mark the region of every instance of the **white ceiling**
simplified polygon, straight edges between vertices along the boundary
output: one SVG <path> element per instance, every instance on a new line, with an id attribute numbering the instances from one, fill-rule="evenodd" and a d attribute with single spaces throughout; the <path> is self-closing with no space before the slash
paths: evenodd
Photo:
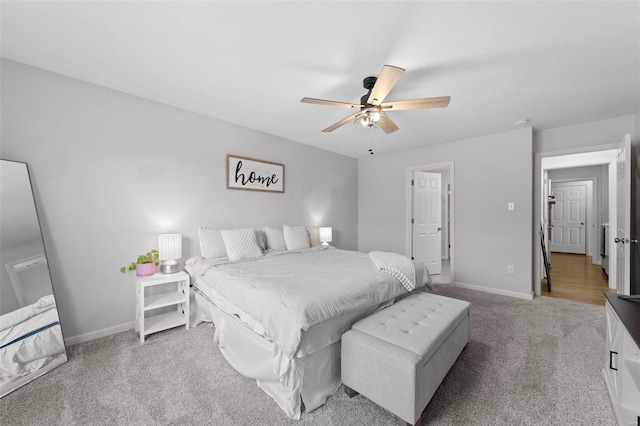
<path id="1" fill-rule="evenodd" d="M 640 112 L 640 2 L 402 2 L 398 1 L 336 2 L 149 2 L 1 2 L 2 57 L 353 157 L 368 156 L 370 132 L 349 124 L 329 134 L 320 131 L 352 113 L 347 109 L 299 103 L 303 96 L 357 103 L 366 90 L 362 86 L 363 77 L 377 75 L 384 64 L 400 66 L 407 70 L 386 100 L 392 100 L 451 95 L 449 108 L 388 113 L 401 130 L 387 136 L 377 128 L 371 134 L 377 154 L 511 130 L 516 120 L 527 119 L 534 128 L 543 129 Z"/>

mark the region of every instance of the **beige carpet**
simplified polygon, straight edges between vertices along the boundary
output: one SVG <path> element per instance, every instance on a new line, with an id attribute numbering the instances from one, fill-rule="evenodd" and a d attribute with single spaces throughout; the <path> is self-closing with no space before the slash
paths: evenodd
<path id="1" fill-rule="evenodd" d="M 0 400 L 0 425 L 9 425 L 395 425 L 401 422 L 360 395 L 350 400 L 341 389 L 322 407 L 310 413 L 304 413 L 298 422 L 289 419 L 251 380 L 241 377 L 225 361 L 212 341 L 214 328 L 200 325 L 188 331 L 179 328 L 152 335 L 142 346 L 133 331 L 122 333 L 68 348 L 70 362 Z M 433 425 L 615 425 L 615 419 L 606 390 L 601 370 L 604 365 L 605 318 L 604 307 L 548 298 L 529 301 L 439 285 L 438 293 L 470 301 L 472 305 L 472 339 L 422 415 L 424 423 Z"/>

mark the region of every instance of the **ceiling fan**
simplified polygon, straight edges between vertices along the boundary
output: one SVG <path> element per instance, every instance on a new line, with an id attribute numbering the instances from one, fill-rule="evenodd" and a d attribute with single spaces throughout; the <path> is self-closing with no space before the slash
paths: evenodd
<path id="1" fill-rule="evenodd" d="M 384 113 L 388 111 L 394 111 L 433 108 L 446 108 L 450 101 L 450 96 L 405 100 L 389 102 L 383 102 L 385 98 L 405 71 L 404 69 L 390 65 L 384 65 L 378 77 L 366 77 L 363 81 L 364 88 L 369 92 L 361 97 L 360 104 L 349 103 L 304 97 L 300 101 L 304 103 L 343 107 L 347 108 L 358 109 L 356 113 L 326 128 L 321 132 L 330 132 L 354 120 L 358 126 L 363 128 L 372 127 L 379 127 L 386 133 L 392 133 L 400 128 Z"/>

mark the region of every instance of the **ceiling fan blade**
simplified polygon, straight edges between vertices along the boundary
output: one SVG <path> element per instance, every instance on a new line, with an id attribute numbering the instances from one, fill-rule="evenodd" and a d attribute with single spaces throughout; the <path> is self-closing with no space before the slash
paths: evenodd
<path id="1" fill-rule="evenodd" d="M 405 69 L 389 65 L 384 65 L 382 71 L 378 77 L 369 97 L 367 103 L 374 105 L 380 105 L 402 75 Z"/>
<path id="2" fill-rule="evenodd" d="M 399 128 L 387 115 L 387 120 L 379 126 L 386 134 L 388 134 L 393 132 L 399 130 Z"/>
<path id="3" fill-rule="evenodd" d="M 360 114 L 360 112 L 358 112 L 354 114 L 326 128 L 326 129 L 322 130 L 322 132 L 330 132 L 356 119 Z"/>
<path id="4" fill-rule="evenodd" d="M 443 108 L 447 107 L 450 101 L 450 96 L 446 96 L 442 97 L 426 98 L 418 99 L 388 102 L 379 105 L 384 110 L 394 110 L 392 111 L 432 108 Z"/>
<path id="5" fill-rule="evenodd" d="M 355 104 L 335 101 L 319 99 L 305 97 L 299 102 L 304 103 L 323 105 L 334 106 L 350 108 L 355 108 L 360 109 L 362 106 L 358 104 Z"/>

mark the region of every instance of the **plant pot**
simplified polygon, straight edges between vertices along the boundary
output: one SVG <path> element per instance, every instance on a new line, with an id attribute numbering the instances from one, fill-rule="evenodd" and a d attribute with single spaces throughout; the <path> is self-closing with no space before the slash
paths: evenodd
<path id="1" fill-rule="evenodd" d="M 155 273 L 155 269 L 156 269 L 155 263 L 146 263 L 142 264 L 137 264 L 136 267 L 136 275 L 141 276 L 153 275 Z"/>

